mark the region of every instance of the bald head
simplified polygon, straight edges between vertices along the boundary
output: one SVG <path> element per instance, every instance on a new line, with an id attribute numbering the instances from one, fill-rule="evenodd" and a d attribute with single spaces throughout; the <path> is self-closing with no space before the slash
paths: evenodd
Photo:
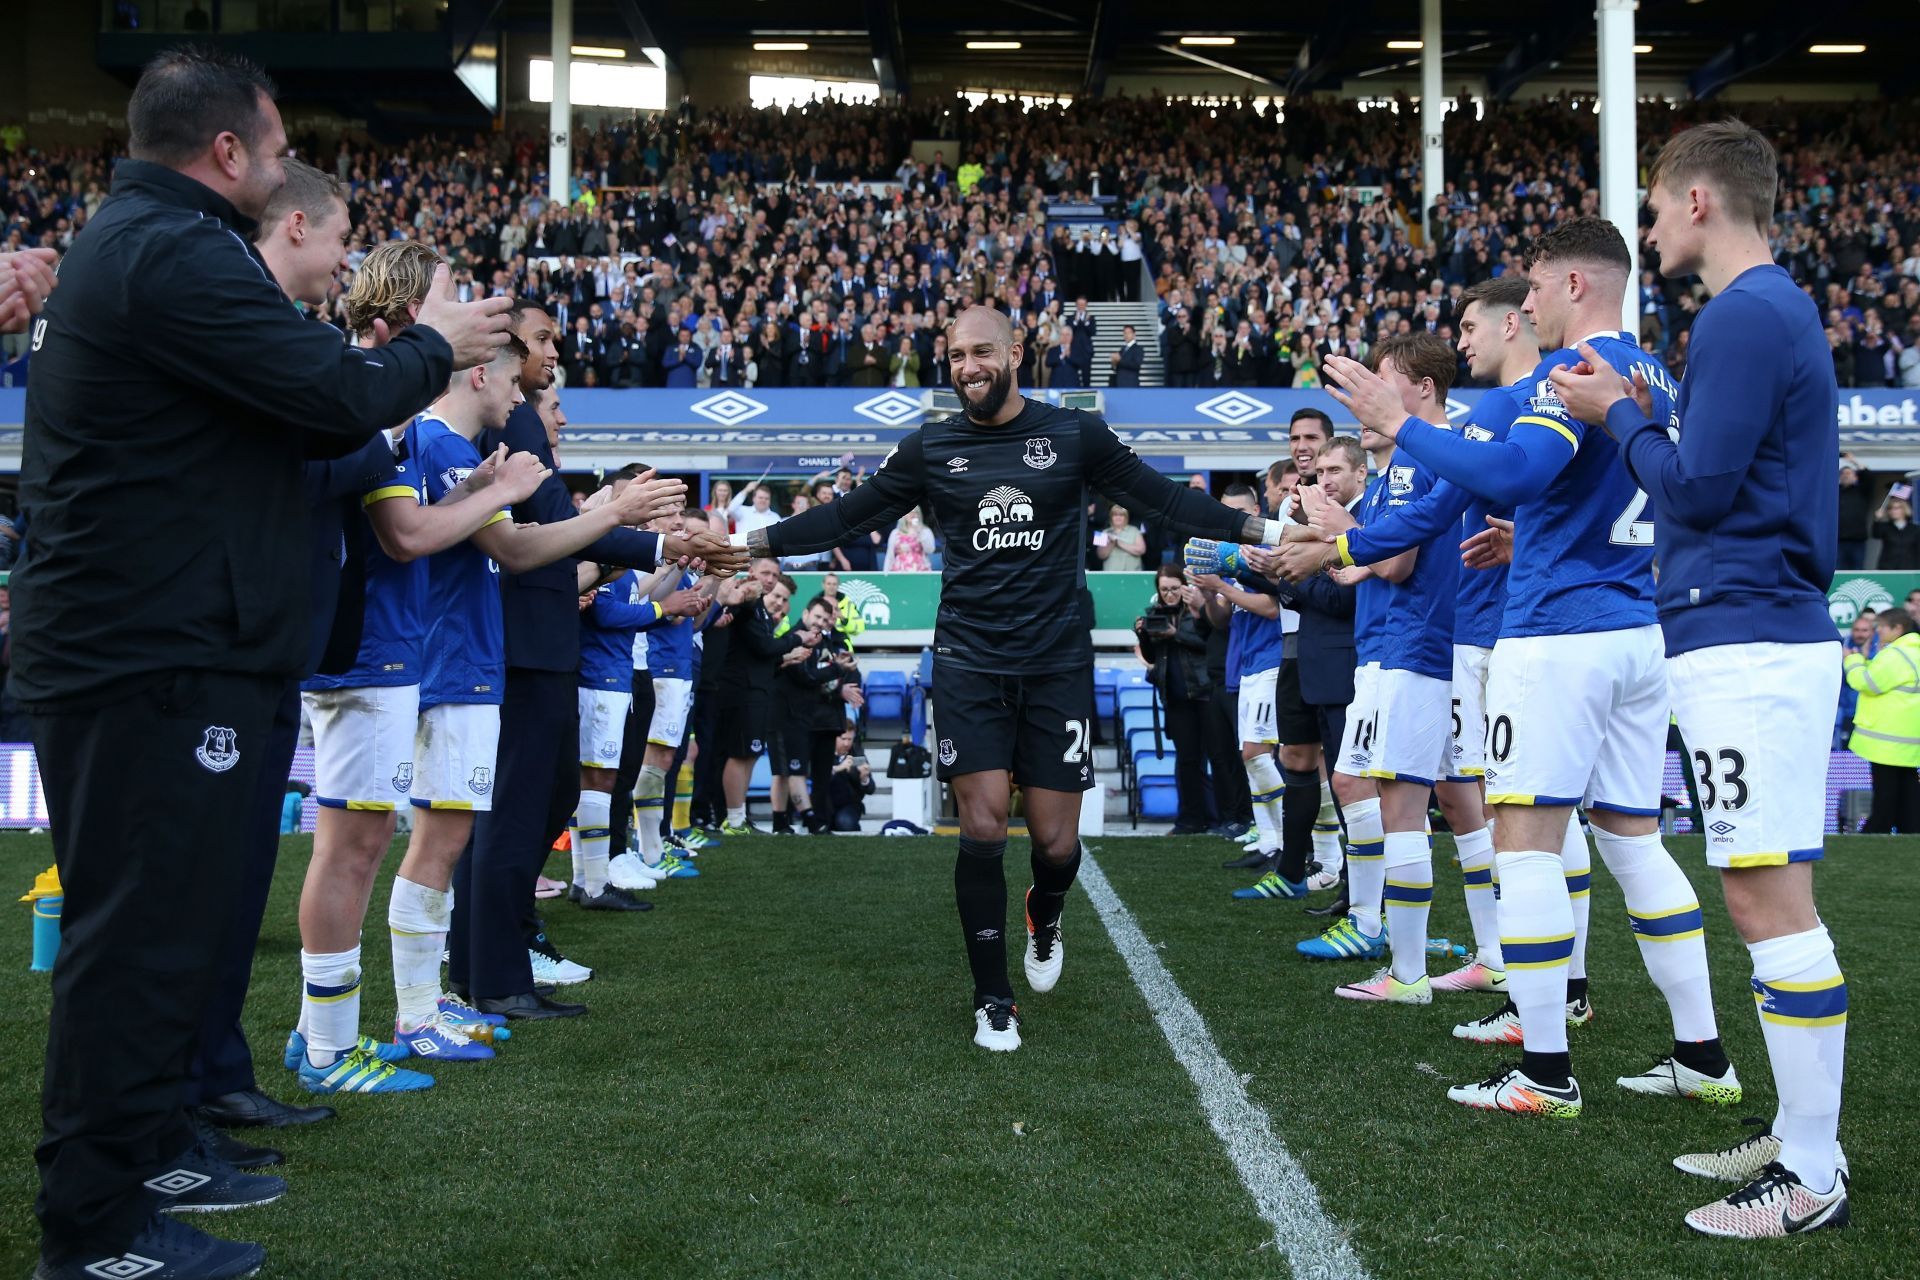
<path id="1" fill-rule="evenodd" d="M 949 336 L 949 349 L 970 345 L 984 344 L 1010 346 L 1014 339 L 1014 331 L 1010 319 L 996 308 L 981 305 L 971 307 L 964 311 L 952 326 Z"/>

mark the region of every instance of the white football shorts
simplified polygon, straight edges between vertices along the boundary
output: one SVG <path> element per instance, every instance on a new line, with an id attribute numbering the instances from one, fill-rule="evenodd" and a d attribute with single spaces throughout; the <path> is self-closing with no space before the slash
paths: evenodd
<path id="1" fill-rule="evenodd" d="M 1238 713 L 1240 742 L 1277 746 L 1276 696 L 1278 672 L 1277 667 L 1242 677 L 1238 690 Z"/>
<path id="2" fill-rule="evenodd" d="M 415 741 L 412 804 L 420 808 L 490 811 L 494 784 L 500 709 L 498 704 L 447 703 L 425 709 L 419 715 Z"/>
<path id="3" fill-rule="evenodd" d="M 1451 756 L 1447 774 L 1448 781 L 1469 782 L 1481 780 L 1485 775 L 1486 708 L 1486 686 L 1492 650 L 1489 646 L 1454 645 L 1453 652 Z"/>
<path id="4" fill-rule="evenodd" d="M 1822 858 L 1827 806 L 1826 788 L 1833 716 L 1842 674 L 1842 653 L 1838 642 L 1793 643 L 1745 642 L 1693 650 L 1667 660 L 1675 714 L 1698 789 L 1708 865 L 1721 868 L 1772 866 Z"/>
<path id="5" fill-rule="evenodd" d="M 413 783 L 413 753 L 419 689 L 415 685 L 331 689 L 301 694 L 314 734 L 315 799 L 319 805 L 338 809 L 390 811 L 408 801 Z"/>
<path id="6" fill-rule="evenodd" d="M 1533 806 L 1581 806 L 1643 816 L 1658 816 L 1670 709 L 1662 632 L 1656 624 L 1642 627 L 1581 634 L 1500 638 L 1492 652 L 1487 689 L 1487 803 Z"/>
<path id="7" fill-rule="evenodd" d="M 632 699 L 631 692 L 581 687 L 578 691 L 578 751 L 580 764 L 585 768 L 619 769 L 627 718 Z"/>
<path id="8" fill-rule="evenodd" d="M 653 678 L 654 708 L 647 736 L 648 744 L 678 749 L 684 739 L 693 693 L 692 681 L 687 678 Z"/>

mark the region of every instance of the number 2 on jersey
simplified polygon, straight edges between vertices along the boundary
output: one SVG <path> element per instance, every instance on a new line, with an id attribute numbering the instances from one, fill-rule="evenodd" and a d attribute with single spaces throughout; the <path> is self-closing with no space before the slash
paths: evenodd
<path id="1" fill-rule="evenodd" d="M 1644 491 L 1636 490 L 1633 498 L 1610 527 L 1609 542 L 1614 545 L 1635 546 L 1653 546 L 1655 542 L 1655 521 L 1640 518 L 1650 500 Z"/>

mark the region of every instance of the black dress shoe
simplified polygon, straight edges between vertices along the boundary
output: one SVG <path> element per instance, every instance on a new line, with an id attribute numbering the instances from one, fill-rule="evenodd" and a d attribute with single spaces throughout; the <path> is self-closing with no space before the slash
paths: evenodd
<path id="1" fill-rule="evenodd" d="M 1194 836 L 1208 833 L 1208 828 L 1200 825 L 1188 823 L 1186 824 L 1176 823 L 1166 832 L 1170 836 Z"/>
<path id="2" fill-rule="evenodd" d="M 191 1114 L 195 1130 L 202 1144 L 212 1155 L 242 1170 L 266 1167 L 283 1163 L 285 1157 L 280 1151 L 247 1143 L 235 1138 L 206 1120 L 196 1109 Z"/>
<path id="3" fill-rule="evenodd" d="M 1270 860 L 1270 856 L 1256 848 L 1241 857 L 1223 862 L 1223 869 L 1242 870 L 1258 868 Z"/>
<path id="4" fill-rule="evenodd" d="M 475 1007 L 482 1013 L 502 1015 L 511 1020 L 541 1020 L 581 1016 L 588 1012 L 585 1004 L 559 1002 L 537 992 L 528 994 L 497 998 L 482 998 L 475 1002 Z"/>
<path id="5" fill-rule="evenodd" d="M 585 910 L 633 912 L 652 910 L 654 906 L 652 902 L 636 898 L 631 891 L 619 888 L 609 883 L 596 895 L 588 897 L 583 892 L 574 901 Z"/>
<path id="6" fill-rule="evenodd" d="M 1336 917 L 1343 916 L 1349 913 L 1350 907 L 1347 897 L 1343 895 L 1325 906 L 1305 908 L 1305 913 L 1317 917 Z"/>
<path id="7" fill-rule="evenodd" d="M 333 1108 L 325 1106 L 295 1106 L 273 1099 L 256 1088 L 231 1093 L 203 1102 L 199 1109 L 200 1115 L 211 1124 L 227 1128 L 252 1127 L 283 1127 L 314 1123 L 334 1117 L 336 1113 Z"/>

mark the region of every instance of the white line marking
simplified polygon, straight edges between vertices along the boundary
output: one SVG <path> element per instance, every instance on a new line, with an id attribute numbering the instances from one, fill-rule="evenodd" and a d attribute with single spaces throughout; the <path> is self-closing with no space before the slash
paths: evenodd
<path id="1" fill-rule="evenodd" d="M 1368 1273 L 1341 1229 L 1324 1211 L 1316 1189 L 1297 1161 L 1272 1131 L 1267 1112 L 1249 1098 L 1237 1072 L 1220 1053 L 1202 1016 L 1174 981 L 1132 914 L 1110 885 L 1090 853 L 1082 857 L 1078 878 L 1178 1060 L 1194 1082 L 1202 1110 L 1255 1201 L 1258 1213 L 1274 1227 L 1274 1241 L 1301 1280 L 1366 1280 Z"/>

